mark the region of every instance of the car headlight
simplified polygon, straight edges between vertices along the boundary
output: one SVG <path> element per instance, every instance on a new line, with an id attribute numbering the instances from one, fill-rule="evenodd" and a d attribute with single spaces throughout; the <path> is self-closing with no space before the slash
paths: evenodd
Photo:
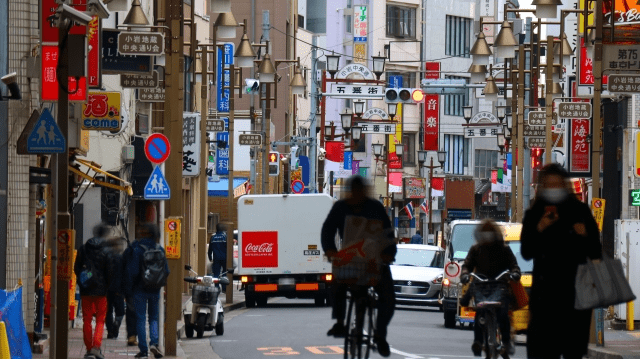
<path id="1" fill-rule="evenodd" d="M 435 278 L 432 281 L 433 284 L 441 284 L 443 280 L 443 275 L 441 274 L 439 275 Z"/>

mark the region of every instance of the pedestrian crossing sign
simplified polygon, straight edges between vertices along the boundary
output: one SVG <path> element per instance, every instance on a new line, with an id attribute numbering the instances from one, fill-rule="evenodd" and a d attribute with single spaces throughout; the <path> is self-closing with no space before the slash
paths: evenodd
<path id="1" fill-rule="evenodd" d="M 43 154 L 64 153 L 66 150 L 66 140 L 50 112 L 48 108 L 45 108 L 39 118 L 36 124 L 27 139 L 27 153 Z"/>
<path id="2" fill-rule="evenodd" d="M 144 189 L 144 199 L 151 200 L 166 200 L 170 199 L 170 189 L 166 180 L 160 168 L 160 166 L 156 166 L 151 175 Z"/>

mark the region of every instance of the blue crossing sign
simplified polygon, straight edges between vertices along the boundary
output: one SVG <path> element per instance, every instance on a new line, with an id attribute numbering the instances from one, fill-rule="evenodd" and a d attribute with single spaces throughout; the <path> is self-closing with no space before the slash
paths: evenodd
<path id="1" fill-rule="evenodd" d="M 144 199 L 153 200 L 166 200 L 170 199 L 170 189 L 168 184 L 160 168 L 160 166 L 156 166 L 151 174 L 149 179 L 144 189 Z"/>
<path id="2" fill-rule="evenodd" d="M 27 140 L 27 151 L 30 153 L 42 154 L 63 153 L 66 151 L 66 140 L 50 112 L 49 109 L 45 108 L 42 113 Z"/>

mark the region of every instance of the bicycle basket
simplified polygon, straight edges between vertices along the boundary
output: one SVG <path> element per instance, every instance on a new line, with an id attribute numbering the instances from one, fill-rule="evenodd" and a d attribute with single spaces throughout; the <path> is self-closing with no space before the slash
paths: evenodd
<path id="1" fill-rule="evenodd" d="M 332 271 L 336 282 L 339 283 L 351 285 L 366 286 L 375 286 L 380 279 L 381 265 L 361 257 L 354 257 L 347 263 L 338 265 L 334 264 L 332 267 Z"/>
<path id="2" fill-rule="evenodd" d="M 472 286 L 472 291 L 474 298 L 474 305 L 476 308 L 499 307 L 505 303 L 507 291 L 507 284 L 501 281 L 491 281 L 487 282 L 474 282 Z"/>

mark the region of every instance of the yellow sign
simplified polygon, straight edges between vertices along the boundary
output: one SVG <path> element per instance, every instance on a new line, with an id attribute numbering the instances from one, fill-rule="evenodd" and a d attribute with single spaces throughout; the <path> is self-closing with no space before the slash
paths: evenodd
<path id="1" fill-rule="evenodd" d="M 396 134 L 389 134 L 389 153 L 396 153 L 396 143 L 402 143 L 402 120 L 403 104 L 399 103 L 398 102 L 396 110 L 396 114 L 393 119 L 396 123 Z"/>
<path id="2" fill-rule="evenodd" d="M 172 217 L 165 220 L 165 243 L 166 259 L 179 259 L 181 254 L 181 219 Z"/>
<path id="3" fill-rule="evenodd" d="M 86 130 L 81 130 L 81 134 L 80 149 L 81 150 L 85 152 L 88 152 L 90 148 L 90 132 Z"/>
<path id="4" fill-rule="evenodd" d="M 353 62 L 356 63 L 360 63 L 366 65 L 367 61 L 367 43 L 355 43 L 353 49 Z"/>
<path id="5" fill-rule="evenodd" d="M 640 177 L 640 131 L 636 131 L 635 134 L 635 154 L 634 169 L 634 173 L 635 177 Z"/>
<path id="6" fill-rule="evenodd" d="M 596 221 L 598 225 L 599 230 L 602 231 L 603 226 L 603 222 L 605 207 L 605 200 L 600 198 L 593 198 L 592 200 L 591 207 L 593 214 L 594 218 Z"/>
<path id="7" fill-rule="evenodd" d="M 298 168 L 297 170 L 294 170 L 290 172 L 290 181 L 293 182 L 294 180 L 298 180 L 302 181 L 302 168 Z"/>
<path id="8" fill-rule="evenodd" d="M 89 92 L 87 102 L 83 104 L 82 125 L 82 130 L 98 130 L 119 131 L 121 128 L 121 94 L 118 92 Z"/>
<path id="9" fill-rule="evenodd" d="M 75 236 L 75 230 L 69 229 L 63 229 L 58 231 L 57 240 L 58 252 L 57 275 L 58 280 L 70 281 L 73 275 L 74 258 Z"/>

